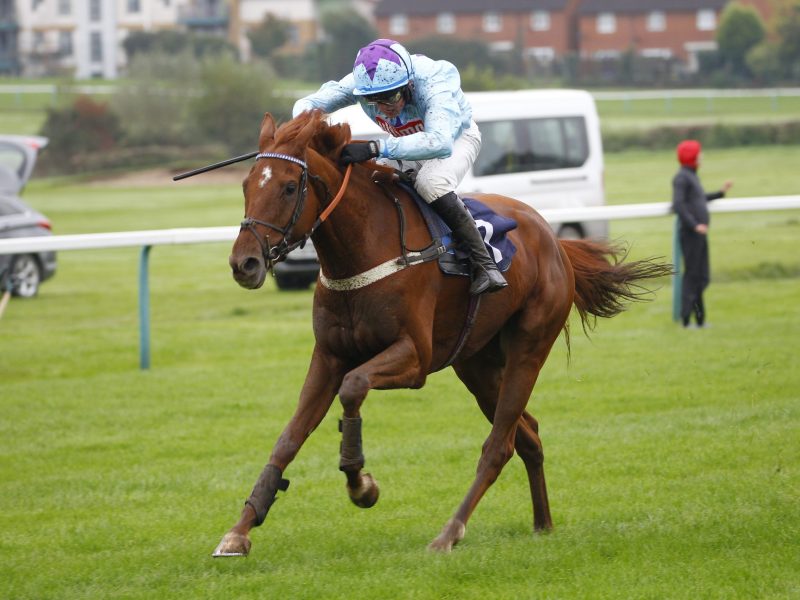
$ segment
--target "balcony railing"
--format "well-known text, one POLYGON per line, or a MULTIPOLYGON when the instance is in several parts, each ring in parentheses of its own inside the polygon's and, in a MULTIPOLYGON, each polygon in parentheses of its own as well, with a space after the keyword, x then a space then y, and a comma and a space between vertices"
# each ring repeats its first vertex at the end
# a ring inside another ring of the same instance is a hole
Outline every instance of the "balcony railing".
POLYGON ((219 3, 201 3, 191 6, 184 6, 179 8, 178 19, 180 23, 190 27, 210 28, 227 26, 229 18, 229 11, 227 5, 219 3))

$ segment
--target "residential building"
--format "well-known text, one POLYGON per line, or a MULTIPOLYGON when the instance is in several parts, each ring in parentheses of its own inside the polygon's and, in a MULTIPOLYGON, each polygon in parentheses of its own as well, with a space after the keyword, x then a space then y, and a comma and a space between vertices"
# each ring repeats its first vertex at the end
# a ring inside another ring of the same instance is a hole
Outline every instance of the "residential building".
MULTIPOLYGON (((112 79, 117 77, 128 61, 121 44, 130 32, 170 29, 210 33, 225 36, 237 47, 245 58, 250 54, 246 31, 261 22, 268 12, 290 23, 292 36, 284 49, 288 52, 300 52, 319 37, 316 1, 309 0, 0 0, 0 69, 6 64, 6 72, 13 72, 12 64, 21 64, 23 75, 37 76, 59 72, 73 74, 78 78, 102 77, 112 79)), ((374 1, 355 0, 352 6, 363 12, 370 10, 374 1)))
POLYGON ((65 72, 82 79, 97 77, 112 79, 117 77, 126 60, 121 44, 130 31, 141 30, 149 31, 164 28, 175 28, 180 10, 192 0, 17 0, 17 17, 20 29, 19 52, 25 75, 34 76, 65 72))
POLYGON ((0 0, 0 74, 17 74, 21 69, 18 50, 18 45, 19 25, 14 0, 0 0))
MULTIPOLYGON (((247 59, 250 55, 250 45, 246 35, 247 31, 259 25, 268 14, 289 23, 289 41, 278 51, 285 54, 302 54, 309 45, 319 40, 322 34, 320 26, 320 2, 316 0, 231 0, 231 12, 237 12, 233 5, 237 3, 240 22, 236 45, 240 50, 241 55, 247 59)), ((338 3, 343 6, 347 5, 369 21, 373 21, 373 12, 378 0, 342 0, 338 3)))
MULTIPOLYGON (((496 50, 503 51, 521 47, 524 54, 541 62, 561 58, 570 53, 578 54, 584 61, 618 57, 629 51, 648 57, 674 58, 685 64, 689 70, 696 70, 698 52, 716 49, 715 36, 721 13, 730 0, 494 0, 490 2, 478 0, 383 0, 375 8, 375 22, 381 35, 409 44, 413 51, 413 41, 432 35, 443 35, 484 41, 496 50)), ((766 22, 771 14, 771 0, 740 0, 743 4, 755 7, 766 22)))
MULTIPOLYGON (((698 52, 716 48, 715 37, 721 13, 730 0, 491 0, 340 0, 374 22, 380 36, 406 42, 413 52, 413 41, 433 35, 483 41, 496 52, 520 52, 530 61, 546 65, 572 54, 588 61, 620 56, 629 50, 643 56, 676 59, 695 69, 698 52)), ((205 32, 227 37, 245 60, 251 56, 247 32, 260 24, 268 13, 290 24, 290 40, 278 51, 299 54, 322 35, 319 23, 321 0, 0 0, 0 73, 22 73, 29 76, 62 73, 82 78, 116 78, 128 61, 121 44, 131 32, 170 29, 205 32)), ((740 0, 743 4, 755 7, 766 21, 771 15, 773 0, 740 0)))
POLYGON ((238 0, 240 20, 240 29, 236 44, 242 56, 247 59, 250 55, 250 45, 246 35, 247 31, 259 25, 268 14, 289 23, 289 40, 281 49, 282 53, 299 54, 303 52, 309 43, 316 42, 319 36, 317 3, 313 0, 293 0, 289 2, 285 0, 238 0))
POLYGON ((689 70, 696 70, 698 52, 716 49, 715 37, 720 15, 728 0, 582 0, 577 12, 578 43, 580 56, 585 59, 616 58, 629 51, 641 56, 667 59, 676 58, 687 65, 689 70))
POLYGON ((403 2, 383 1, 378 3, 374 12, 376 26, 382 36, 408 43, 414 40, 436 35, 483 41, 496 51, 512 51, 519 47, 524 55, 542 62, 548 62, 574 49, 574 37, 572 33, 571 18, 578 0, 496 0, 489 2, 478 0, 404 0, 403 2))

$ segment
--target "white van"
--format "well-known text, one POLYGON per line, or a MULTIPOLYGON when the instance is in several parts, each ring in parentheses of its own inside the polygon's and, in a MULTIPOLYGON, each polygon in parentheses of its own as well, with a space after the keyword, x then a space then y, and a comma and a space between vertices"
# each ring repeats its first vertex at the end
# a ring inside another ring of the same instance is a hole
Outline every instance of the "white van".
MULTIPOLYGON (((467 174, 458 190, 459 194, 468 196, 470 192, 496 193, 520 200, 538 209, 567 208, 604 205, 603 173, 604 169, 599 119, 593 97, 587 92, 579 90, 554 89, 493 92, 474 92, 466 94, 472 105, 474 118, 482 134, 482 148, 471 172, 467 174)), ((331 122, 349 122, 355 139, 372 139, 388 135, 368 118, 358 104, 336 112, 330 116, 331 122)), ((550 223, 560 237, 608 237, 608 223, 601 221, 550 223)))

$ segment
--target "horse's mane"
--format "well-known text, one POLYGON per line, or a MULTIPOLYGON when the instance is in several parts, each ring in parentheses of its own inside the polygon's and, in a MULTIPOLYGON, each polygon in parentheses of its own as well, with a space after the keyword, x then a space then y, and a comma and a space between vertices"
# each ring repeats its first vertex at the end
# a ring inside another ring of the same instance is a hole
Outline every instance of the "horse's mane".
POLYGON ((289 145, 310 125, 313 129, 308 145, 324 155, 330 156, 334 153, 338 154, 342 147, 351 140, 351 132, 348 124, 329 124, 326 119, 326 114, 319 110, 314 110, 301 113, 295 118, 281 125, 275 133, 275 145, 279 146, 285 144, 289 145))

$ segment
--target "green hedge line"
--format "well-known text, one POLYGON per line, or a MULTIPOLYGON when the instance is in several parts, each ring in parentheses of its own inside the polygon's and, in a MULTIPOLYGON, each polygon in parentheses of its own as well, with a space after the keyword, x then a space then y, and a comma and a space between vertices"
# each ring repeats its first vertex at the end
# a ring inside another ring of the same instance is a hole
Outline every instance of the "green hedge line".
POLYGON ((106 151, 82 152, 71 154, 67 160, 38 161, 36 167, 36 175, 47 176, 65 174, 77 174, 92 175, 117 171, 124 172, 159 167, 177 171, 186 170, 221 160, 230 156, 224 145, 202 144, 191 149, 175 146, 117 147, 106 151))
POLYGON ((737 146, 782 145, 800 144, 800 121, 789 122, 757 124, 729 124, 666 126, 643 130, 616 130, 603 132, 603 143, 605 152, 617 152, 633 149, 644 149, 657 150, 674 148, 682 139, 696 139, 706 147, 726 148, 737 146))

